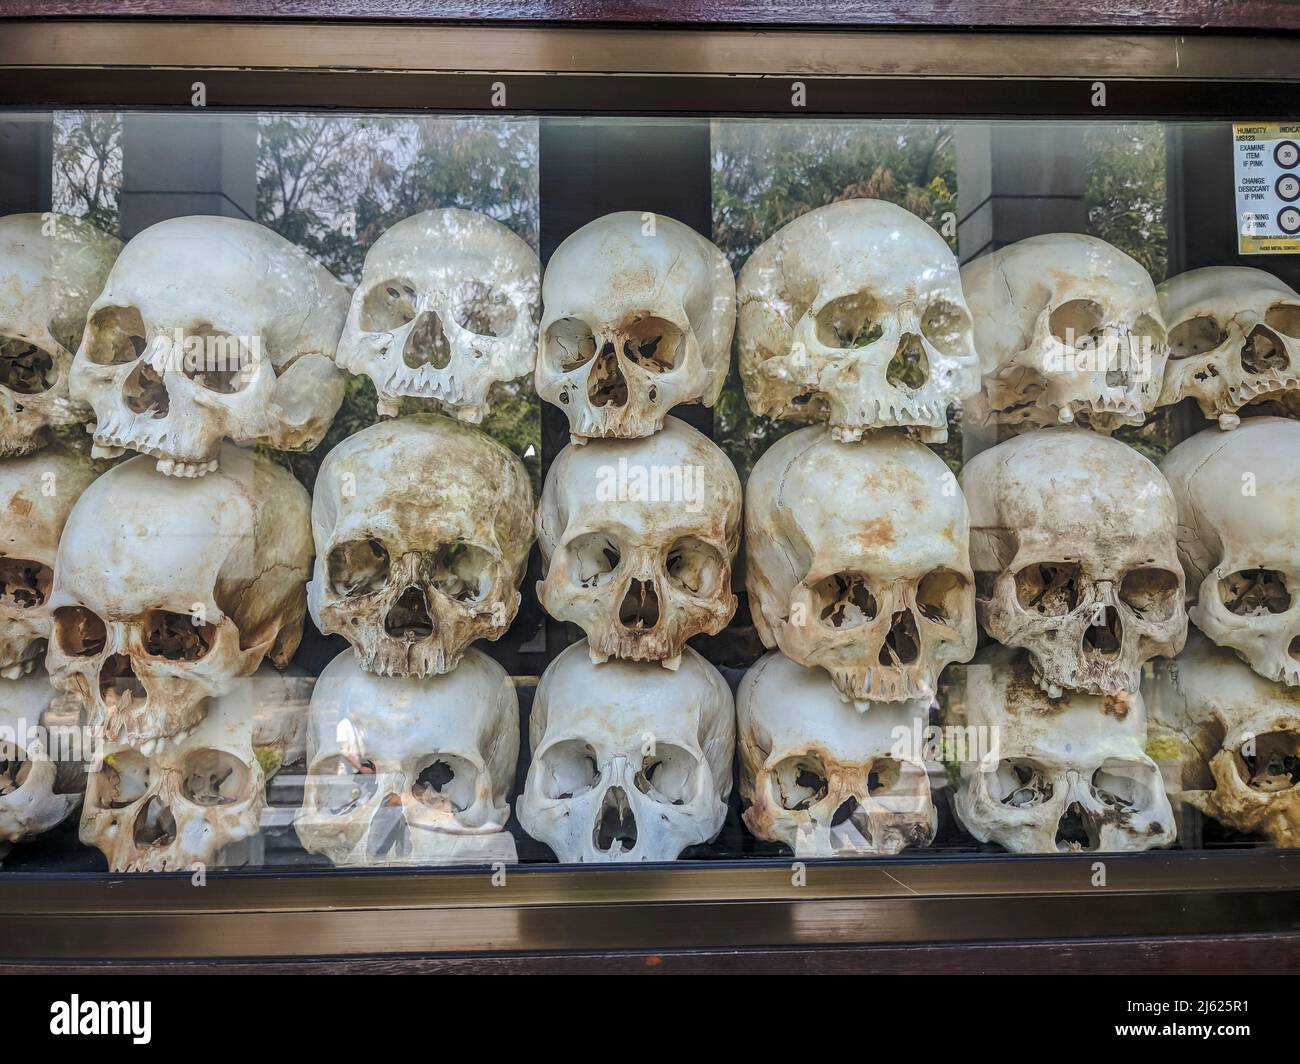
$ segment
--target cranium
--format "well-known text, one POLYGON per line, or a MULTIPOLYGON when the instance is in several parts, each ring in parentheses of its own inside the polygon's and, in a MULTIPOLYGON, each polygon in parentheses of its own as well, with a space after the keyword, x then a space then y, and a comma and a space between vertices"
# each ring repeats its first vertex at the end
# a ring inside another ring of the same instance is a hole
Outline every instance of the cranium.
POLYGON ((715 444, 676 418, 668 417, 661 432, 643 440, 606 440, 564 449, 549 469, 538 512, 538 533, 546 577, 537 584, 538 601, 553 618, 578 623, 587 633, 593 662, 611 657, 659 661, 675 669, 686 640, 699 633, 716 634, 730 621, 737 604, 731 589, 731 564, 739 548, 742 492, 734 466, 715 444))
POLYGON ((974 333, 982 364, 983 387, 967 408, 974 421, 1048 425, 1076 422, 1106 434, 1123 425, 1141 424, 1157 403, 1167 355, 1166 335, 1154 286, 1143 266, 1103 240, 1081 234, 1061 233, 1027 238, 965 265, 960 276, 974 319, 974 333))
POLYGON ((938 822, 926 769, 911 739, 918 726, 926 726, 929 702, 917 701, 879 704, 862 714, 843 701, 823 670, 804 668, 774 650, 749 669, 737 694, 741 797, 747 805, 743 821, 758 838, 786 843, 799 858, 895 854, 909 846, 928 846, 938 822))
POLYGON ((867 430, 882 426, 913 426, 923 441, 946 441, 948 403, 974 394, 979 389, 979 362, 955 257, 941 236, 909 211, 885 201, 861 199, 836 202, 806 213, 779 230, 750 257, 739 275, 737 332, 740 364, 747 399, 756 412, 777 418, 828 422, 835 440, 854 442, 867 430))
POLYGON ((87 310, 99 292, 121 247, 121 242, 68 215, 14 214, 0 218, 0 458, 26 454, 48 442, 48 429, 66 427, 81 421, 84 415, 68 398, 69 372, 84 329, 87 310))
POLYGON ((1280 400, 1293 412, 1300 406, 1300 294, 1264 270, 1245 267, 1208 267, 1183 273, 1163 283, 1158 290, 1164 320, 1169 324, 1169 357, 1159 401, 1161 406, 1176 403, 1188 396, 1194 397, 1205 417, 1218 419, 1221 428, 1230 429, 1240 423, 1236 412, 1246 404, 1280 400))
POLYGON ((376 386, 381 416, 396 415, 401 397, 412 396, 434 400, 443 411, 469 423, 480 423, 486 415, 490 385, 532 372, 536 360, 540 269, 536 253, 504 225, 473 211, 450 208, 423 212, 394 223, 369 250, 338 347, 337 364, 351 372, 369 376, 376 386))
POLYGON ((746 579, 754 620, 765 646, 775 646, 799 664, 827 669, 841 695, 865 710, 871 703, 930 698, 943 666, 970 658, 977 641, 966 504, 954 476, 932 451, 898 433, 881 431, 852 444, 836 443, 825 428, 808 427, 779 440, 755 464, 746 492, 746 579))
POLYGON ((622 211, 599 218, 568 236, 550 257, 543 283, 543 316, 536 379, 537 394, 565 412, 575 444, 589 437, 643 438, 659 430, 669 409, 679 404, 700 402, 711 407, 720 393, 728 369, 735 318, 735 281, 724 257, 714 245, 687 226, 668 217, 622 211))
POLYGON ((426 677, 377 676, 362 671, 351 652, 339 655, 322 672, 313 695, 309 736, 309 768, 303 803, 294 820, 303 847, 326 856, 337 866, 379 866, 513 863, 517 859, 513 837, 504 828, 511 812, 507 799, 515 773, 519 741, 518 703, 514 687, 501 665, 472 647, 454 672, 426 677))
POLYGON ((713 840, 722 828, 731 788, 736 716, 731 691, 717 670, 689 648, 685 648, 679 670, 669 671, 654 665, 613 660, 595 665, 582 642, 567 647, 547 668, 538 687, 529 725, 532 758, 517 815, 528 834, 548 845, 561 862, 671 861, 689 846, 713 840))
POLYGON ((515 616, 520 599, 518 590, 533 537, 533 496, 527 472, 518 457, 486 435, 462 423, 435 415, 415 415, 367 427, 335 446, 318 470, 311 520, 318 554, 308 596, 312 618, 324 634, 341 634, 351 642, 363 669, 383 675, 427 676, 451 671, 474 639, 499 639, 515 616))
POLYGON ((76 453, 59 449, 48 449, 29 456, 0 461, 0 675, 10 680, 31 672, 46 652, 50 627, 49 599, 59 538, 72 507, 95 476, 90 463, 76 453))
POLYGON ((990 729, 987 758, 962 761, 954 805, 958 821, 980 842, 993 841, 1014 853, 1099 852, 1139 851, 1171 844, 1175 837, 1175 822, 1158 767, 1145 752, 1147 715, 1139 692, 1104 698, 1071 691, 1054 700, 1035 684, 1027 659, 1006 648, 989 647, 967 666, 963 726, 990 729))
POLYGON ((1176 549, 1176 508, 1171 490, 1154 464, 1124 444, 1073 426, 1027 432, 979 454, 966 465, 961 476, 972 520, 972 562, 977 575, 979 618, 986 631, 1003 645, 1028 648, 1034 676, 1053 697, 1065 688, 1103 695, 1139 689, 1142 664, 1157 655, 1175 655, 1185 640, 1184 580, 1176 549))
POLYGON ((109 470, 84 492, 67 520, 56 561, 51 606, 53 621, 47 662, 54 684, 84 700, 93 727, 103 727, 107 738, 138 747, 146 759, 167 739, 189 731, 203 718, 205 698, 227 693, 236 678, 252 674, 265 657, 282 667, 296 650, 301 634, 311 555, 309 495, 286 470, 230 446, 223 451, 221 472, 193 482, 159 479, 149 457, 136 457, 109 470))
POLYGON ((198 216, 165 220, 143 231, 126 245, 89 312, 85 333, 71 370, 71 399, 94 407, 96 454, 111 457, 130 449, 154 456, 159 472, 180 477, 200 476, 216 468, 223 438, 242 444, 260 443, 280 450, 308 450, 319 444, 343 398, 343 378, 331 360, 348 305, 348 290, 305 253, 268 228, 240 219, 198 216))
POLYGON ((1300 423, 1276 417, 1254 417, 1229 434, 1209 429, 1177 445, 1161 465, 1176 498, 1178 510, 1178 551, 1186 576, 1190 620, 1215 643, 1232 649, 1264 677, 1293 686, 1300 685, 1300 536, 1300 423))

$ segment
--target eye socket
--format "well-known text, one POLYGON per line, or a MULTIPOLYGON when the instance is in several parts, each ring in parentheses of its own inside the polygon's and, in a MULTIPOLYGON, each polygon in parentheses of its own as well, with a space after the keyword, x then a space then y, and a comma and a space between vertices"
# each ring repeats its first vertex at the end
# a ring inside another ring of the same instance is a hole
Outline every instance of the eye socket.
POLYGON ((257 361, 243 338, 218 331, 208 324, 201 324, 187 331, 179 354, 182 373, 202 388, 220 394, 235 394, 242 391, 250 384, 257 361))
POLYGON ((432 808, 459 813, 471 807, 476 797, 478 772, 470 762, 457 755, 439 752, 427 755, 420 760, 415 779, 411 786, 412 795, 423 804, 432 808))
POLYGON ((772 778, 775 784, 777 801, 785 810, 804 811, 826 798, 829 790, 829 775, 821 761, 816 755, 809 752, 788 757, 779 762, 772 771, 772 778))
POLYGON ((1243 344, 1240 355, 1242 367, 1245 372, 1256 375, 1272 372, 1283 372, 1288 368, 1290 361, 1284 343, 1275 332, 1263 325, 1256 325, 1247 336, 1243 344))
POLYGON ((877 602, 870 590, 868 579, 864 574, 853 572, 834 573, 812 586, 811 592, 818 621, 826 627, 837 629, 852 629, 874 620, 878 611, 877 602))
POLYGON ((52 388, 56 380, 54 357, 37 346, 19 338, 0 336, 0 385, 15 393, 32 395, 42 393, 52 388))
POLYGON ((1201 355, 1214 349, 1227 340, 1227 331, 1212 316, 1199 316, 1182 321, 1169 331, 1169 357, 1176 360, 1201 355))
POLYGON ((922 313, 920 321, 922 335, 934 348, 945 354, 956 355, 967 353, 971 348, 969 335, 971 326, 969 315, 959 305, 947 300, 940 299, 929 304, 922 313))
POLYGON ((898 760, 892 757, 881 757, 872 762, 868 775, 868 794, 873 797, 880 797, 888 794, 895 789, 903 778, 902 765, 898 760))
POLYGON ((215 624, 195 624, 192 615, 158 610, 147 614, 144 632, 144 650, 147 655, 173 661, 197 661, 205 656, 216 639, 217 630, 215 624))
POLYGON ((387 581, 390 567, 389 553, 375 537, 362 540, 355 540, 336 545, 330 550, 326 564, 327 575, 331 589, 336 595, 347 597, 371 594, 381 589, 387 581))
POLYGON ((1002 805, 1014 808, 1033 808, 1051 799, 1054 789, 1048 774, 1038 765, 1029 759, 1003 759, 987 785, 992 797, 1002 805))
POLYGON ((435 566, 435 573, 430 585, 448 597, 459 602, 479 602, 486 598, 491 589, 495 560, 486 550, 471 544, 457 542, 449 545, 443 549, 435 566))
POLYGON ((611 534, 597 531, 580 535, 565 546, 568 563, 568 574, 570 581, 584 588, 599 587, 611 581, 621 562, 621 553, 617 542, 611 534))
POLYGON ((518 317, 516 309, 504 292, 489 285, 476 282, 470 288, 465 297, 456 308, 455 319, 458 325, 476 334, 489 337, 499 337, 509 334, 514 328, 518 317))
POLYGON ((88 325, 88 335, 85 347, 87 358, 93 363, 100 366, 123 365, 136 361, 144 353, 146 346, 146 331, 140 311, 134 307, 104 307, 95 312, 88 325))
POLYGON ((1045 616, 1063 616, 1073 611, 1078 605, 1082 570, 1076 562, 1044 562, 1027 565, 1015 574, 1014 580, 1018 602, 1022 609, 1045 616))
POLYGON ((203 749, 189 752, 183 761, 180 774, 180 791, 184 798, 197 805, 208 807, 236 804, 247 799, 251 791, 251 776, 248 765, 227 751, 215 749, 203 749))
POLYGON ((97 805, 103 809, 121 809, 131 805, 142 799, 149 789, 150 769, 147 759, 132 749, 121 749, 105 760, 100 771, 100 779, 95 793, 97 805))
POLYGON ((1151 767, 1143 763, 1109 758, 1095 771, 1091 781, 1092 791, 1099 801, 1111 808, 1121 811, 1143 811, 1152 804, 1153 799, 1151 767))
POLYGON ((50 567, 33 560, 0 557, 0 605, 18 609, 29 609, 43 605, 48 596, 52 581, 52 571, 50 567))
POLYGON ((830 301, 823 306, 815 318, 817 341, 825 347, 843 349, 855 349, 873 344, 883 336, 884 328, 883 322, 889 309, 888 305, 868 291, 849 294, 830 301))
POLYGON ((705 597, 712 594, 721 586, 725 563, 721 554, 715 547, 695 537, 687 536, 679 539, 669 548, 666 558, 666 569, 669 583, 693 596, 705 597))
POLYGON ((1300 735, 1292 731, 1273 731, 1256 736, 1237 750, 1234 762, 1242 782, 1253 790, 1265 793, 1275 793, 1292 789, 1300 783, 1300 735))
POLYGON ((676 325, 660 317, 646 316, 634 320, 622 328, 622 355, 651 373, 661 373, 673 370, 682 354, 683 334, 676 325))
POLYGON ((12 742, 0 742, 0 796, 7 796, 20 789, 25 783, 29 775, 32 762, 26 752, 12 742))
POLYGON ((309 769, 308 782, 314 794, 314 806, 335 815, 343 815, 351 812, 371 799, 377 790, 376 767, 372 761, 354 759, 338 754, 329 754, 317 762, 309 769))
POLYGON ((1285 612, 1291 607, 1291 595, 1285 576, 1280 572, 1261 568, 1242 570, 1230 574, 1220 580, 1220 594, 1225 607, 1229 612, 1241 616, 1263 616, 1285 612))
POLYGON ((952 626, 960 619, 969 581, 961 574, 945 568, 938 568, 926 574, 918 584, 916 596, 917 609, 925 620, 935 623, 952 626))
POLYGON ((1300 338, 1300 305, 1280 303, 1270 307, 1265 314, 1265 324, 1276 331, 1293 338, 1300 338))
POLYGON ((674 745, 658 743, 652 755, 645 757, 634 781, 638 790, 660 803, 678 806, 691 803, 695 796, 699 761, 690 751, 674 745))
POLYGON ((1049 330, 1054 337, 1067 346, 1075 349, 1084 350, 1095 348, 1103 335, 1105 320, 1104 311, 1101 305, 1091 300, 1081 299, 1066 302, 1053 310, 1049 317, 1049 330))
POLYGON ((107 640, 107 631, 104 622, 94 613, 85 607, 69 606, 56 609, 53 616, 55 637, 64 654, 74 657, 85 657, 98 655, 104 650, 107 640))
POLYGON ((562 372, 572 371, 588 363, 596 355, 596 342, 592 329, 581 318, 567 317, 554 322, 547 328, 545 346, 551 362, 562 372))
POLYGON ((589 744, 579 739, 571 739, 559 742, 549 747, 541 757, 541 784, 544 795, 551 799, 570 799, 590 790, 599 783, 601 775, 595 752, 589 744))
POLYGON ((391 332, 412 321, 415 317, 416 293, 413 284, 408 280, 399 278, 381 281, 373 285, 363 298, 359 321, 362 330, 368 332, 391 332))
POLYGON ((1177 611, 1178 603, 1179 581, 1177 575, 1170 571, 1152 567, 1146 567, 1131 570, 1123 576, 1119 591, 1119 598, 1136 613, 1144 618, 1161 621, 1171 619, 1177 611))

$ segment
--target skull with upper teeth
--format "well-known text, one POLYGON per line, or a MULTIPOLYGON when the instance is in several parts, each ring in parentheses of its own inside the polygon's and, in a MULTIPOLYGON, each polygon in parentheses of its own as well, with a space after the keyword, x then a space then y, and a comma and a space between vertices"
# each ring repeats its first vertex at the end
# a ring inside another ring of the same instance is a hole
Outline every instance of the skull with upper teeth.
POLYGON ((95 476, 90 462, 75 453, 55 448, 0 462, 0 675, 11 680, 30 672, 45 655, 50 629, 49 599, 59 538, 74 504, 95 476))
POLYGON ((100 232, 88 224, 65 215, 17 214, 0 218, 0 458, 26 454, 47 443, 49 430, 77 424, 85 413, 69 400, 69 376, 75 351, 81 341, 88 308, 99 293, 121 247, 121 242, 100 232))
POLYGON ((979 588, 978 611, 985 630, 1003 645, 1028 648, 1035 677, 1053 697, 1066 688, 1104 695, 1138 690, 1143 663, 1157 655, 1173 656, 1183 644, 1187 629, 1183 575, 1176 550, 1176 510, 1171 489, 1153 463, 1122 443, 1074 426, 1027 432, 978 455, 965 466, 962 476, 972 520, 972 558, 979 588))
POLYGON ((373 866, 513 863, 517 858, 513 837, 504 828, 511 812, 507 799, 516 771, 519 729, 517 695, 506 671, 483 652, 470 648, 454 672, 426 677, 377 676, 362 671, 351 652, 336 657, 321 674, 312 700, 307 785, 294 825, 306 850, 326 855, 336 866, 373 866))
POLYGON ((954 807, 959 822, 980 842, 994 841, 1013 853, 1099 852, 1139 851, 1172 844, 1176 826, 1158 766, 1144 751, 1147 739, 1145 706, 1138 691, 1107 699, 1071 691, 1054 700, 1036 685, 1022 652, 990 646, 965 668, 964 718, 948 724, 987 729, 993 737, 986 758, 961 762, 954 807))
POLYGON ((966 407, 974 422, 1051 425, 1074 422, 1106 434, 1123 425, 1140 425, 1157 404, 1167 355, 1166 333, 1155 288, 1147 271, 1134 259, 1102 240, 1081 234, 1063 233, 1030 237, 967 264, 961 271, 961 281, 974 318, 974 334, 983 369, 983 389, 966 407))
POLYGON ((865 431, 882 426, 909 426, 927 443, 947 440, 947 405, 974 394, 979 388, 979 363, 955 257, 941 236, 909 211, 883 200, 840 201, 808 212, 782 228, 751 256, 739 275, 738 349, 746 397, 756 412, 777 418, 828 422, 835 440, 859 440, 865 431))
POLYGON ((810 427, 786 436, 769 449, 755 465, 746 490, 746 578, 752 612, 762 641, 801 664, 826 669, 843 698, 865 709, 872 703, 931 698, 940 672, 949 662, 967 660, 975 651, 977 638, 966 504, 956 480, 942 460, 926 447, 896 432, 877 432, 856 443, 837 443, 824 427, 810 427))
POLYGON ((370 377, 376 386, 381 416, 394 416, 404 395, 434 400, 442 411, 470 423, 481 423, 487 411, 491 386, 532 372, 537 354, 537 309, 540 269, 537 257, 527 244, 503 225, 477 212, 449 208, 412 215, 389 228, 369 250, 338 349, 337 362, 341 367, 370 377))
POLYGON ((1163 283, 1158 290, 1162 312, 1169 327, 1170 353, 1159 401, 1163 407, 1193 396, 1205 417, 1218 419, 1221 428, 1230 429, 1240 423, 1236 412, 1247 404, 1281 401, 1290 414, 1300 409, 1300 295, 1279 279, 1262 270, 1245 267, 1208 267, 1183 273, 1163 283))
POLYGON ((227 692, 236 679, 251 674, 266 657, 279 667, 288 663, 301 637, 311 553, 310 504, 307 493, 287 471, 247 452, 226 448, 220 472, 197 480, 176 481, 159 478, 143 455, 114 467, 85 490, 66 522, 55 566, 50 606, 53 618, 47 664, 54 684, 84 700, 93 727, 102 727, 107 738, 139 747, 144 757, 193 729, 204 716, 204 700, 227 692))
POLYGON ((309 450, 319 444, 343 398, 343 378, 332 360, 348 304, 348 290, 310 257, 270 229, 242 219, 197 216, 166 220, 147 229, 127 243, 91 309, 71 374, 70 397, 93 408, 96 454, 111 457, 130 449, 153 456, 160 472, 177 477, 201 476, 217 467, 222 439, 286 450, 309 450))
POLYGON ((543 282, 544 309, 536 377, 537 394, 565 412, 575 444, 591 437, 638 438, 659 431, 670 408, 687 403, 715 404, 726 376, 735 321, 735 281, 720 250, 687 226, 668 217, 622 211, 599 218, 567 237, 550 258, 543 282))
POLYGON ((686 847, 711 841, 723 827, 731 785, 735 735, 734 699, 723 677, 698 654, 686 647, 679 670, 669 671, 655 665, 614 660, 594 665, 584 643, 568 646, 547 668, 539 684, 530 721, 532 759, 517 815, 527 833, 549 846, 561 862, 674 861, 686 847))
POLYGON ((786 843, 799 858, 894 854, 909 846, 928 846, 936 830, 937 816, 921 751, 914 750, 914 737, 928 721, 928 701, 883 703, 862 714, 842 700, 824 671, 802 667, 774 650, 748 671, 737 695, 741 796, 747 805, 744 822, 758 838, 786 843))
POLYGON ((378 423, 351 436, 333 449, 319 468, 311 519, 317 555, 308 597, 312 616, 323 633, 342 635, 351 642, 363 669, 383 675, 423 677, 451 671, 474 639, 499 639, 514 618, 521 598, 518 591, 533 538, 533 494, 527 473, 519 457, 480 431, 448 418, 426 413, 378 423))

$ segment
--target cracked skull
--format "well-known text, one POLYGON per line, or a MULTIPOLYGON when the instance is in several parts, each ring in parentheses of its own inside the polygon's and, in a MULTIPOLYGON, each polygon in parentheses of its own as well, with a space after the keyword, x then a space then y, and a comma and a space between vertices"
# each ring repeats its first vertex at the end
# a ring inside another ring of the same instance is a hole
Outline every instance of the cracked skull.
POLYGON ((223 451, 221 471, 196 481, 170 481, 156 476, 151 458, 140 456, 114 467, 85 490, 66 523, 56 561, 50 605, 53 619, 47 663, 54 684, 84 700, 92 726, 102 727, 108 739, 139 746, 144 757, 191 731, 204 715, 204 699, 227 692, 236 678, 250 675, 266 657, 283 668, 296 649, 301 636, 312 547, 307 491, 283 468, 230 446, 223 451))
POLYGON ((926 768, 913 749, 912 735, 928 721, 928 700, 880 704, 861 714, 842 700, 824 671, 802 667, 774 650, 748 671, 736 697, 741 796, 747 806, 743 822, 757 838, 786 843, 798 858, 895 854, 908 846, 928 846, 938 825, 926 768))
POLYGON ((951 661, 966 661, 976 648, 975 590, 969 560, 967 508, 958 484, 944 462, 926 447, 892 431, 873 434, 858 443, 836 443, 825 428, 809 426, 779 440, 755 464, 746 492, 746 579, 753 616, 763 643, 805 666, 825 668, 842 696, 865 710, 873 703, 932 698, 940 671, 951 661))
POLYGON ((960 277, 974 318, 974 334, 983 369, 982 391, 967 405, 974 422, 1045 425, 1075 422, 1105 434, 1123 425, 1141 425, 1158 400, 1167 356, 1166 334, 1155 288, 1147 271, 1136 261, 1108 243, 1086 235, 1066 233, 1037 236, 1015 243, 963 266, 960 277))
POLYGON ((909 211, 885 201, 861 199, 838 202, 808 212, 782 228, 748 259, 739 278, 738 350, 746 397, 755 412, 780 419, 826 421, 836 441, 856 442, 869 428, 906 425, 927 443, 947 440, 947 405, 972 395, 979 389, 979 362, 955 256, 940 235, 909 211))
POLYGON ((121 247, 121 242, 68 215, 15 214, 0 218, 0 458, 27 454, 48 442, 50 428, 64 428, 82 421, 85 413, 69 400, 69 379, 74 353, 81 341, 88 308, 99 293, 121 247))
POLYGON ((1143 664, 1156 655, 1173 656, 1182 647, 1187 627, 1182 566, 1178 562, 1176 510, 1172 491, 1157 467, 1125 444, 1074 426, 1033 431, 1003 442, 969 461, 961 474, 972 521, 971 555, 977 581, 979 618, 985 630, 1003 645, 1027 648, 1035 677, 1052 696, 1069 688, 1100 695, 1139 690, 1143 664))
POLYGON ((96 455, 112 457, 131 449, 154 457, 159 472, 179 477, 201 476, 217 467, 223 438, 244 445, 259 443, 281 450, 310 450, 321 441, 343 398, 343 377, 331 359, 348 305, 348 290, 305 253, 268 228, 240 219, 199 216, 165 220, 143 231, 126 245, 89 312, 85 333, 72 368, 71 398, 94 408, 96 455))
POLYGON ((12 680, 33 670, 46 652, 51 622, 49 604, 54 566, 60 535, 75 502, 95 477, 90 462, 73 452, 55 448, 0 462, 0 676, 12 680))
POLYGON ((1146 753, 1146 716, 1141 694, 1134 692, 1104 698, 1072 691, 1052 700, 1035 682, 1023 653, 990 646, 966 668, 965 713, 961 726, 987 729, 992 737, 986 758, 961 762, 954 807, 959 822, 980 842, 995 842, 1012 853, 1105 852, 1139 851, 1174 843, 1175 821, 1158 766, 1146 753))
POLYGON ((724 825, 731 788, 736 716, 731 692, 721 674, 690 648, 685 648, 679 670, 671 671, 647 664, 618 661, 594 664, 583 642, 567 647, 547 668, 538 687, 530 721, 532 758, 517 815, 528 834, 549 846, 561 862, 674 861, 686 847, 713 840, 724 825))
POLYGON ((515 841, 505 827, 511 811, 507 799, 515 775, 519 735, 518 704, 514 687, 502 666, 472 647, 454 672, 426 677, 377 676, 362 671, 350 652, 336 657, 321 674, 311 704, 308 777, 302 806, 294 820, 299 839, 308 851, 325 855, 335 866, 380 866, 515 863, 515 841))
POLYGON ((1293 686, 1300 685, 1300 541, 1300 423, 1276 417, 1252 417, 1230 434, 1208 429, 1173 448, 1162 465, 1178 504, 1178 552, 1186 574, 1190 620, 1215 643, 1232 649, 1264 677, 1293 686))
POLYGON ((672 406, 689 403, 715 404, 727 373, 735 318, 735 281, 720 250, 687 226, 668 217, 623 211, 598 218, 567 237, 550 258, 543 282, 543 316, 536 379, 537 394, 565 412, 575 444, 591 437, 639 438, 658 431, 672 406))
POLYGON ((1218 420, 1221 428, 1230 429, 1238 424, 1237 410, 1248 404, 1280 401, 1290 413, 1300 412, 1300 294, 1266 271, 1244 267, 1208 267, 1181 274, 1163 283, 1158 290, 1165 321, 1169 324, 1169 357, 1159 402, 1163 407, 1193 396, 1205 417, 1218 420))
POLYGON ((499 639, 514 618, 521 598, 518 590, 533 538, 533 495, 527 473, 519 457, 480 431, 449 418, 425 414, 378 423, 349 437, 332 450, 320 467, 313 500, 312 524, 317 556, 308 598, 312 616, 322 633, 343 635, 353 646, 363 669, 383 675, 427 676, 451 671, 474 639, 499 639))
POLYGON ((395 223, 369 250, 338 347, 337 364, 351 372, 368 376, 375 383, 381 416, 395 416, 401 397, 410 396, 433 400, 443 412, 470 423, 480 424, 487 412, 490 386, 533 372, 536 357, 540 266, 533 250, 505 226, 477 212, 451 208, 422 212, 395 223))
POLYGON ((726 626, 737 606, 731 587, 731 564, 739 548, 742 495, 738 476, 729 459, 714 443, 681 421, 669 417, 662 431, 644 440, 594 441, 582 447, 566 446, 549 470, 538 513, 538 531, 545 575, 536 588, 540 603, 551 616, 580 625, 586 632, 593 661, 614 657, 676 666, 686 640, 697 634, 716 634, 726 626))

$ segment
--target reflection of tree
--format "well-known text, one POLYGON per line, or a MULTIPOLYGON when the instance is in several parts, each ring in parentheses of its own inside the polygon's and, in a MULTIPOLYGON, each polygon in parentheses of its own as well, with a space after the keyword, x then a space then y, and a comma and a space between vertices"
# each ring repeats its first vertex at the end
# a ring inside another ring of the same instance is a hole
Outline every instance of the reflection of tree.
POLYGON ((119 199, 122 176, 121 138, 122 124, 119 114, 95 112, 56 112, 53 125, 52 209, 82 218, 109 234, 118 232, 119 199))
POLYGON ((1157 284, 1165 279, 1167 263, 1166 176, 1166 155, 1164 127, 1154 123, 1090 126, 1084 136, 1088 163, 1085 203, 1087 207, 1089 233, 1118 247, 1141 263, 1157 284))

